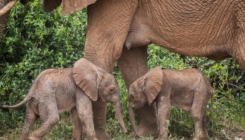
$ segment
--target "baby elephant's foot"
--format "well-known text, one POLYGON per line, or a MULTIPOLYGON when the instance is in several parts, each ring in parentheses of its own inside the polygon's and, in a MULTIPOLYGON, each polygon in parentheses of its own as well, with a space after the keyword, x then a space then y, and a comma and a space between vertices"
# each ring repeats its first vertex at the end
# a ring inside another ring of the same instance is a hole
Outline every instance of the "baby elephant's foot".
POLYGON ((203 131, 198 131, 200 132, 196 133, 194 138, 192 139, 195 140, 209 140, 208 135, 206 135, 203 133, 201 132, 203 131))
POLYGON ((97 139, 99 138, 100 140, 100 137, 99 137, 97 138, 94 134, 93 136, 90 136, 82 137, 82 140, 99 140, 97 139))
POLYGON ((94 138, 86 139, 87 140, 98 140, 95 136, 94 138))
POLYGON ((41 140, 43 138, 39 138, 34 136, 31 136, 27 139, 30 140, 41 140))
MULTIPOLYGON (((99 140, 95 137, 82 137, 82 140, 99 140)), ((73 138, 72 140, 74 140, 73 138)), ((80 140, 80 139, 79 138, 79 140, 80 140)))
POLYGON ((98 140, 110 140, 111 139, 109 134, 104 130, 96 130, 96 137, 100 139, 98 140))
POLYGON ((241 138, 245 140, 245 131, 241 133, 236 137, 241 138))
POLYGON ((208 140, 208 137, 194 137, 193 140, 208 140))
POLYGON ((138 138, 141 137, 153 137, 154 139, 157 138, 158 134, 159 136, 159 131, 157 131, 157 127, 149 126, 138 125, 140 126, 137 128, 137 132, 139 136, 136 136, 135 132, 133 130, 130 134, 130 137, 138 138), (152 129, 149 129, 150 128, 152 129))
POLYGON ((95 137, 87 139, 88 140, 99 140, 95 137))
POLYGON ((168 136, 166 135, 159 135, 157 139, 155 140, 168 140, 168 136))

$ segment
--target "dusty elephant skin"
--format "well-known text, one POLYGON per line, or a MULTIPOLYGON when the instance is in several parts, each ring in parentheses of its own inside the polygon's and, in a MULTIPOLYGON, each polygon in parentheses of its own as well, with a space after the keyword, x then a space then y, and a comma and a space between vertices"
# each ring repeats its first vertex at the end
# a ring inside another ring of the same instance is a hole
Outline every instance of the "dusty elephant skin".
POLYGON ((13 1, 9 0, 1 0, 0 3, 0 42, 3 34, 4 28, 6 24, 8 16, 10 12, 10 10, 16 2, 18 0, 11 0, 13 1))
MULTIPOLYGON (((88 5, 88 26, 86 35, 85 56, 88 60, 111 73, 116 61, 124 78, 127 88, 135 80, 147 72, 147 44, 153 43, 175 52, 185 55, 192 56, 204 56, 216 60, 221 60, 228 57, 232 57, 245 71, 245 23, 244 25, 245 4, 245 0, 191 0, 193 1, 182 0, 115 0, 43 0, 43 9, 48 12, 52 11, 60 5, 62 5, 62 12, 66 15, 81 10, 88 5)), ((136 110, 136 114, 139 119, 140 123, 138 130, 139 135, 144 136, 157 136, 157 126, 156 119, 153 107, 149 106, 145 106, 140 109, 136 110)), ((102 102, 93 102, 94 123, 97 136, 101 139, 109 140, 109 135, 105 132, 106 110, 106 104, 102 102)), ((26 3, 31 0, 21 0, 22 3, 26 3)))
POLYGON ((25 99, 16 105, 12 106, 3 105, 4 108, 16 108, 28 102, 26 113, 26 117, 23 129, 22 130, 21 140, 27 140, 30 130, 34 124, 37 119, 40 118, 42 122, 40 128, 33 132, 29 139, 34 140, 38 140, 42 139, 45 135, 54 125, 58 123, 59 119, 59 113, 63 112, 67 110, 71 109, 71 113, 73 124, 73 140, 80 140, 82 131, 82 123, 84 127, 86 134, 86 138, 90 140, 97 140, 94 128, 92 106, 92 101, 102 100, 104 102, 109 102, 114 104, 115 108, 116 115, 125 133, 127 132, 122 117, 119 96, 119 91, 118 86, 114 77, 110 74, 104 70, 96 66, 85 59, 82 58, 75 63, 73 68, 57 69, 48 69, 44 71, 38 75, 30 89, 28 94, 25 99))
MULTIPOLYGON (((151 105, 155 102, 156 104, 156 109, 159 126, 159 135, 157 139, 161 140, 168 138, 168 133, 166 124, 166 120, 168 120, 170 115, 170 106, 173 105, 183 109, 184 110, 190 112, 195 124, 195 135, 194 140, 208 140, 208 133, 205 124, 205 120, 206 106, 210 98, 214 99, 213 98, 213 91, 211 86, 209 82, 205 76, 202 72, 196 69, 190 69, 178 71, 178 70, 163 69, 156 67, 143 76, 139 78, 134 82, 130 85, 129 92, 129 111, 130 119, 133 129, 137 135, 137 130, 135 124, 134 115, 133 110, 140 108, 146 104, 151 105)), ((213 105, 213 99, 212 102, 213 105)))

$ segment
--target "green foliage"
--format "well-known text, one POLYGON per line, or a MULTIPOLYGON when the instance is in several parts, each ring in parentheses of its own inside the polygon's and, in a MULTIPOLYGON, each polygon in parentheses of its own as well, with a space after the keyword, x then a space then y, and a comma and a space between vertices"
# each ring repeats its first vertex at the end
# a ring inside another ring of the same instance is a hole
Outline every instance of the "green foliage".
POLYGON ((153 44, 149 46, 148 53, 148 69, 151 69, 157 66, 162 67, 160 68, 165 68, 181 70, 188 68, 190 68, 191 67, 180 58, 180 55, 173 53, 169 51, 153 44))

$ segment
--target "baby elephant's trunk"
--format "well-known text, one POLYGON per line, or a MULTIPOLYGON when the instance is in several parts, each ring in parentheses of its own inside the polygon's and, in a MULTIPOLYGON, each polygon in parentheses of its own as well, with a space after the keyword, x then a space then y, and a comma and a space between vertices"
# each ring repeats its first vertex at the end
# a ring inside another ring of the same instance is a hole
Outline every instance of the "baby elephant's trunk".
POLYGON ((129 114, 130 122, 132 126, 136 136, 139 136, 137 132, 135 121, 134 112, 133 108, 129 105, 128 110, 129 108, 129 114))
POLYGON ((114 103, 114 105, 116 116, 122 128, 124 133, 127 133, 127 131, 123 120, 121 110, 121 106, 119 101, 118 101, 114 103))

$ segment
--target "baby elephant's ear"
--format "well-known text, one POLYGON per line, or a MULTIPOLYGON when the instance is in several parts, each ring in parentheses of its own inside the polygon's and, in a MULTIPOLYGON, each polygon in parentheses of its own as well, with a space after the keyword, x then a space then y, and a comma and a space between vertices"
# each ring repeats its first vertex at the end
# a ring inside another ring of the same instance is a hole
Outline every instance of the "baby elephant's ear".
POLYGON ((96 101, 98 98, 98 88, 100 80, 100 76, 98 73, 98 71, 97 66, 96 66, 87 60, 83 58, 81 58, 74 64, 73 71, 73 77, 76 84, 79 87, 84 91, 86 95, 90 97, 92 101, 96 101))
POLYGON ((161 90, 162 88, 162 80, 163 76, 162 71, 160 67, 157 67, 148 72, 145 76, 145 88, 144 92, 146 95, 148 102, 149 105, 151 105, 151 104, 161 90))

